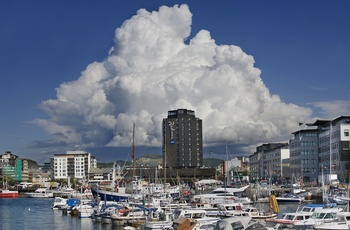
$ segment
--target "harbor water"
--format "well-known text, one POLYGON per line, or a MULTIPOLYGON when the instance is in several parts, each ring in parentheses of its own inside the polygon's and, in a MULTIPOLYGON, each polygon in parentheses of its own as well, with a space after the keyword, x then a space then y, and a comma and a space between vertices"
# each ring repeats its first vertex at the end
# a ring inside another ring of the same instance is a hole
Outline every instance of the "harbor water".
POLYGON ((84 218, 72 217, 69 215, 63 215, 61 210, 52 210, 51 208, 54 200, 49 198, 20 198, 16 199, 0 199, 0 230, 48 230, 55 229, 59 230, 82 229, 87 230, 92 229, 96 230, 113 229, 121 229, 120 227, 109 225, 103 225, 100 223, 95 223, 89 218, 84 218))
MULTIPOLYGON (((97 223, 88 218, 71 217, 70 215, 63 215, 61 210, 52 210, 51 207, 53 203, 53 199, 35 198, 20 198, 16 199, 0 199, 0 222, 1 220, 0 229, 3 230, 30 230, 53 229, 61 230, 80 229, 88 230, 91 229, 95 230, 114 229, 122 230, 123 228, 106 224, 97 223)), ((280 204, 280 214, 287 212, 295 212, 298 206, 298 203, 280 204)), ((263 203, 256 205, 260 208, 268 209, 268 204, 263 203)))

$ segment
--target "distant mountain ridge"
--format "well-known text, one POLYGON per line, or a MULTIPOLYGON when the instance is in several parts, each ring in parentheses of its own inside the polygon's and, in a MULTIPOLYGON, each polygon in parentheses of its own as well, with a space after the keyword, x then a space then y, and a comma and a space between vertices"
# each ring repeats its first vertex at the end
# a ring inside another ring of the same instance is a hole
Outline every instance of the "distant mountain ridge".
MULTIPOLYGON (((208 167, 215 168, 224 163, 222 159, 212 158, 204 158, 203 161, 205 167, 208 167)), ((146 154, 141 157, 137 158, 139 159, 146 158, 154 159, 154 160, 163 158, 163 156, 158 154, 146 154)), ((114 163, 115 162, 98 162, 97 165, 98 168, 112 168, 114 163)), ((34 161, 29 159, 25 159, 28 160, 29 168, 39 168, 40 166, 34 161)), ((122 165, 120 166, 126 165, 130 165, 131 163, 131 161, 126 161, 126 162, 122 160, 119 160, 115 161, 116 165, 122 165)))
POLYGON ((203 160, 204 166, 213 168, 217 168, 218 166, 223 164, 223 160, 222 159, 212 158, 204 158, 203 160))
MULTIPOLYGON (((224 163, 222 159, 212 158, 204 158, 203 161, 205 167, 210 167, 215 168, 224 163)), ((143 158, 158 159, 164 158, 162 157, 164 156, 157 154, 146 154, 143 156, 139 158, 143 158)))

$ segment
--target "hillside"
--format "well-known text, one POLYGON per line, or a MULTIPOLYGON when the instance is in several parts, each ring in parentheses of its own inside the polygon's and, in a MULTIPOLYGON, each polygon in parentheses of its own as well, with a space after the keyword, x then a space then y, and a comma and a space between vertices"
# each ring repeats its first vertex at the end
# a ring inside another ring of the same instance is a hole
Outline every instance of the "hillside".
POLYGON ((27 160, 28 164, 28 168, 31 169, 35 169, 39 168, 39 166, 37 162, 30 159, 26 159, 24 158, 21 160, 27 160))
MULTIPOLYGON (((105 163, 101 162, 98 162, 97 165, 98 168, 113 168, 113 166, 114 162, 105 163)), ((116 162, 115 160, 116 165, 121 165, 122 167, 125 163, 127 165, 131 162, 126 162, 121 160, 117 160, 116 162)))
MULTIPOLYGON (((212 158, 204 158, 203 160, 204 166, 208 167, 212 167, 215 168, 222 164, 223 164, 223 160, 222 159, 212 158)), ((153 159, 158 159, 162 158, 162 155, 156 154, 147 154, 142 157, 145 157, 153 159)))
MULTIPOLYGON (((205 167, 211 167, 215 168, 219 166, 219 165, 223 163, 223 160, 215 158, 204 158, 203 162, 205 167)), ((102 162, 98 162, 97 165, 98 168, 112 168, 114 162, 110 162, 106 163, 102 162)), ((161 159, 164 156, 157 154, 147 154, 139 158, 161 159)), ((29 168, 39 168, 39 165, 34 161, 29 159, 25 159, 29 162, 28 163, 29 168)), ((126 162, 122 160, 119 160, 115 162, 117 163, 115 164, 123 166, 124 164, 126 165, 130 165, 131 163, 130 161, 126 162)))
POLYGON ((214 168, 218 167, 218 166, 223 164, 223 160, 222 159, 212 158, 204 158, 203 160, 204 166, 214 168))

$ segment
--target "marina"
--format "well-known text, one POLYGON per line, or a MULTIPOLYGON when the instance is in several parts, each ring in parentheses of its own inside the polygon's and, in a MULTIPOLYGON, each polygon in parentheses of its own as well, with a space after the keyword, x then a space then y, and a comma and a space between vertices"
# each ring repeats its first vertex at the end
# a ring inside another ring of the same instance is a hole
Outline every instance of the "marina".
MULTIPOLYGON (((98 229, 124 229, 124 225, 103 224, 102 222, 96 221, 92 218, 81 218, 78 216, 66 215, 62 213, 62 210, 56 209, 52 209, 54 198, 20 198, 16 199, 0 199, 0 215, 2 218, 2 225, 3 229, 29 229, 38 228, 39 224, 41 229, 98 229)), ((278 214, 278 218, 282 218, 283 213, 295 212, 301 204, 292 202, 290 203, 284 203, 279 205, 280 211, 278 214)), ((262 203, 261 208, 265 210, 269 209, 269 203, 262 203)), ((157 224, 164 224, 161 226, 170 226, 169 222, 164 221, 157 224)), ((340 216, 344 219, 344 215, 338 214, 340 216)), ((307 205, 305 202, 301 205, 307 205)))
MULTIPOLYGON (((62 193, 53 192, 46 188, 39 188, 36 193, 50 193, 50 196, 42 195, 33 196, 28 192, 20 192, 18 198, 12 199, 0 199, 1 211, 3 218, 4 229, 23 229, 23 222, 30 226, 35 223, 30 218, 35 218, 36 225, 39 221, 41 226, 51 226, 55 229, 141 229, 149 230, 168 229, 168 230, 187 229, 199 230, 201 229, 218 230, 221 226, 242 225, 241 229, 251 228, 270 229, 311 229, 316 225, 324 228, 323 224, 333 223, 332 228, 343 225, 347 216, 340 213, 347 211, 347 206, 334 203, 329 203, 327 207, 321 197, 328 198, 320 188, 303 188, 305 192, 294 194, 292 189, 277 187, 275 185, 262 189, 259 184, 250 184, 235 188, 219 185, 215 188, 195 189, 189 192, 182 192, 189 188, 184 184, 176 185, 147 183, 136 178, 128 183, 125 188, 118 187, 116 183, 101 186, 90 182, 84 193, 92 195, 88 198, 81 193, 80 197, 61 197, 62 193), (285 196, 280 194, 290 194, 291 200, 281 200, 276 198, 285 196), (267 203, 259 198, 268 197, 267 203), (260 195, 254 199, 259 190, 260 195), (11 225, 15 219, 17 224, 11 225), (17 223, 18 218, 22 223, 17 223)), ((70 194, 76 194, 79 192, 72 190, 70 194)))

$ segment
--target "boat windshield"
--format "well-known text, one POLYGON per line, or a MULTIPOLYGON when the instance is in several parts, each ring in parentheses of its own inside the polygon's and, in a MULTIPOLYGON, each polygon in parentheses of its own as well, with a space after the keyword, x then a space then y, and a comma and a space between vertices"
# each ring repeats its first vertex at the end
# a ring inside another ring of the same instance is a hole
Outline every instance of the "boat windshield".
POLYGON ((322 213, 316 212, 312 214, 312 218, 317 219, 328 219, 333 218, 333 214, 331 213, 322 213))
POLYGON ((286 215, 284 218, 284 219, 289 220, 293 220, 295 216, 293 215, 286 215))
POLYGON ((193 219, 197 219, 204 218, 204 213, 193 213, 192 216, 193 219))
POLYGON ((301 212, 311 212, 313 208, 309 207, 303 207, 301 210, 301 212))
POLYGON ((219 206, 218 209, 220 211, 226 211, 225 207, 223 206, 219 206))

